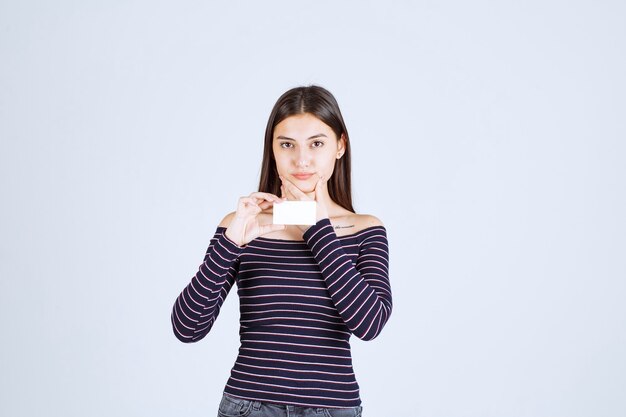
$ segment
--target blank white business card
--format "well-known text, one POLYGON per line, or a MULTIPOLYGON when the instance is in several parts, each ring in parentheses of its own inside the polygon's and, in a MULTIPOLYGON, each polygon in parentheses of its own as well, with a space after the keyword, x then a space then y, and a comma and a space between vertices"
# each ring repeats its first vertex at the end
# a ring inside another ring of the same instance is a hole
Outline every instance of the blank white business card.
POLYGON ((273 204, 273 224, 296 225, 312 225, 316 224, 316 201, 284 201, 284 202, 273 204))

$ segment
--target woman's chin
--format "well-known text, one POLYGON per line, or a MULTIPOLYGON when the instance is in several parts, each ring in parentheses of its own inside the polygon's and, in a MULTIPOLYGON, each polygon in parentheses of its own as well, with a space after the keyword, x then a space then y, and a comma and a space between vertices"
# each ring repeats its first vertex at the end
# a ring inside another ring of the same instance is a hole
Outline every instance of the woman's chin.
POLYGON ((309 179, 305 180, 298 180, 294 181, 294 185, 300 190, 305 193, 311 193, 315 191, 315 189, 316 183, 312 181, 309 179))

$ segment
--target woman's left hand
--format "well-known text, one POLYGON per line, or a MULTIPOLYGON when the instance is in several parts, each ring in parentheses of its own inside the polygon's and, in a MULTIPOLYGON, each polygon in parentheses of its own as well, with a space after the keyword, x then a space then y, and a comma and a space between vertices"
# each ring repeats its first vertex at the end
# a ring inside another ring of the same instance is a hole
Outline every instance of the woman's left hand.
MULTIPOLYGON (((316 201, 316 222, 324 218, 328 218, 328 213, 326 205, 325 205, 323 196, 328 194, 327 189, 327 180, 322 177, 318 172, 318 180, 314 192, 314 198, 312 198, 301 190, 294 184, 285 178, 280 176, 282 182, 281 189, 282 197, 292 201, 316 201)), ((311 226, 309 225, 296 225, 303 233, 311 226)))

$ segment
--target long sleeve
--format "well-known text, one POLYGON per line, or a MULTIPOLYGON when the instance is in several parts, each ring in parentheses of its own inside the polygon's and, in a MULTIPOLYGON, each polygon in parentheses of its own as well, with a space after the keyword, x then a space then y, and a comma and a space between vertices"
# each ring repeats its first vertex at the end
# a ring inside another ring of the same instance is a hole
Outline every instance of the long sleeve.
POLYGON ((335 233, 329 218, 320 220, 306 231, 303 236, 319 266, 331 297, 339 313, 349 330, 360 339, 368 341, 379 335, 390 316, 392 309, 392 297, 388 271, 389 267, 388 245, 385 228, 381 226, 370 228, 363 236, 359 243, 359 254, 355 266, 344 250, 335 233))
POLYGON ((223 302, 234 284, 238 269, 238 257, 243 248, 238 246, 224 235, 225 229, 219 227, 211 240, 203 261, 197 272, 175 301, 171 315, 171 320, 174 333, 179 340, 186 343, 196 342, 202 339, 211 329, 219 313, 223 302))

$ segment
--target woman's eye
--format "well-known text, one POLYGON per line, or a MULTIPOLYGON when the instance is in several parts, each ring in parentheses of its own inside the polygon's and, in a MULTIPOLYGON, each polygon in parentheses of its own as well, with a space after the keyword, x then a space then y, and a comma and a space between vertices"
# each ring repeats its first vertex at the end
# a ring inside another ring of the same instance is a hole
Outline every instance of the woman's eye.
POLYGON ((325 144, 321 141, 314 141, 313 143, 313 147, 320 147, 324 145, 325 144))
POLYGON ((288 142, 282 142, 280 145, 281 148, 288 148, 292 147, 292 144, 288 142))

